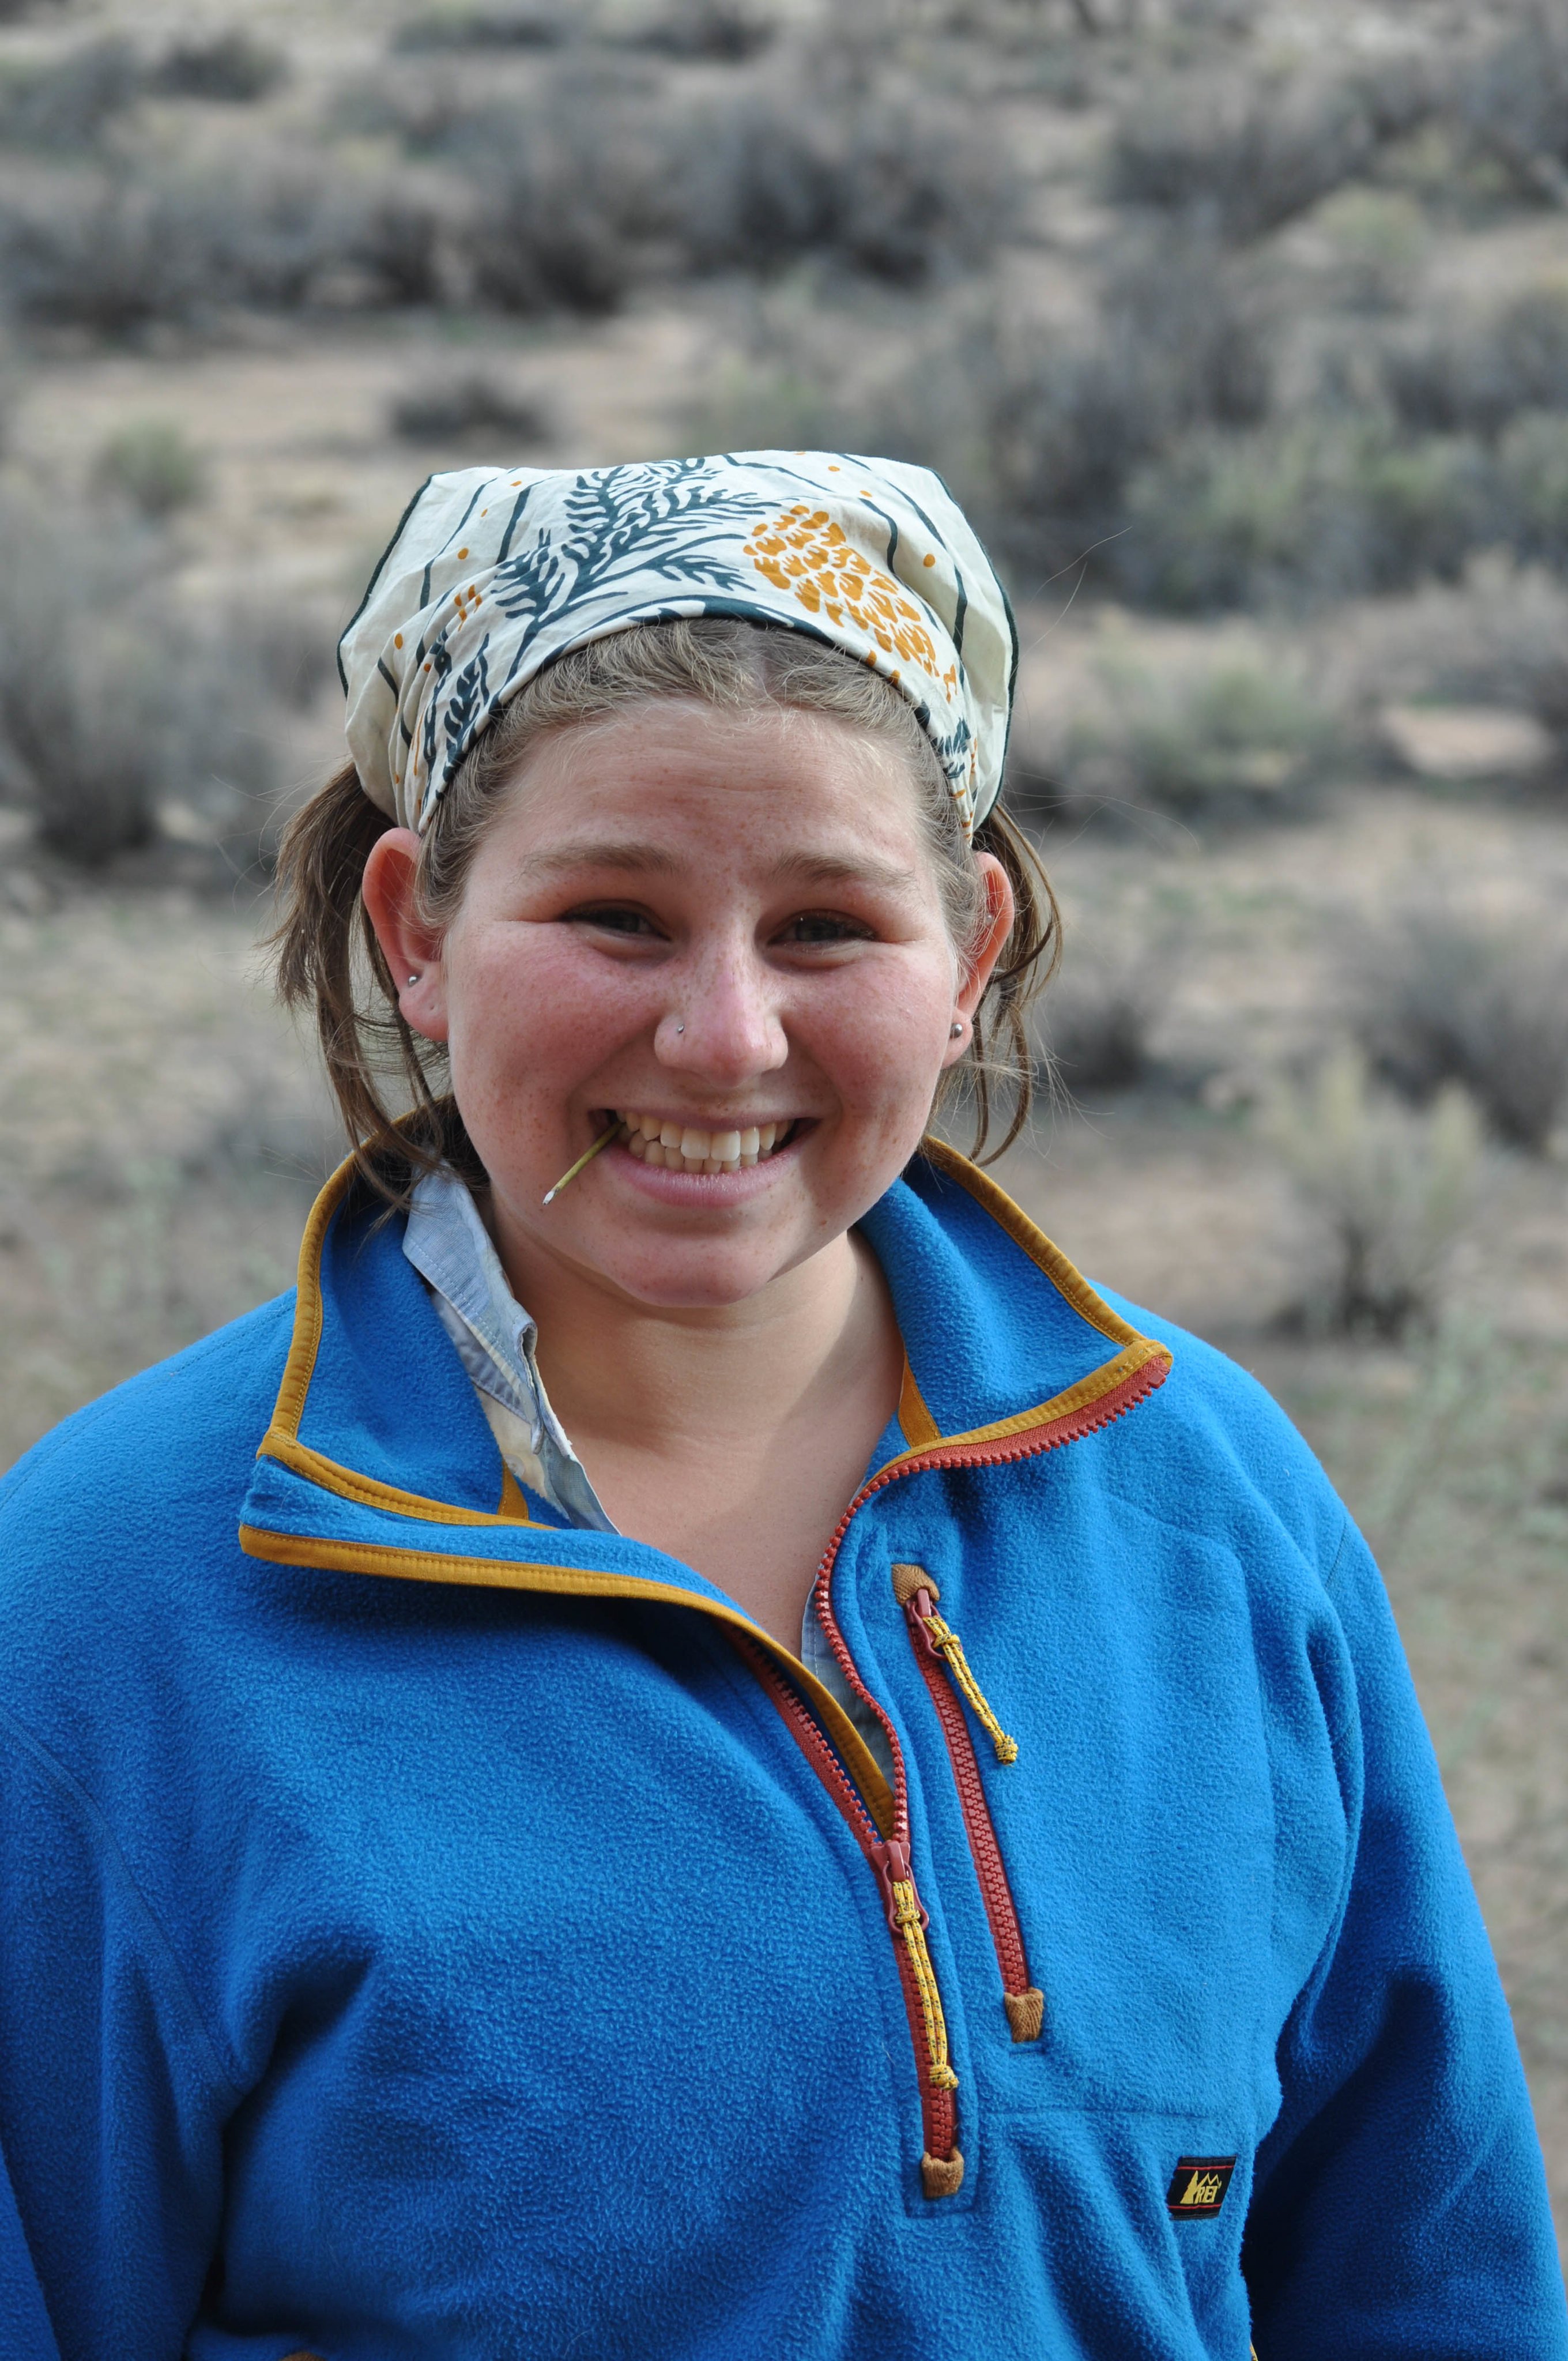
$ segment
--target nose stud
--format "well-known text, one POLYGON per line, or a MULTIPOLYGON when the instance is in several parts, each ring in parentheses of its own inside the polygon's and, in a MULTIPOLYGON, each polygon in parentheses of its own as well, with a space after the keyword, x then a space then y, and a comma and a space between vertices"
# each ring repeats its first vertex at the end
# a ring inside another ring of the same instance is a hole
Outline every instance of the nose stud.
POLYGON ((677 1024, 674 1028, 676 1035, 684 1035, 685 1029, 684 1024, 677 1024))

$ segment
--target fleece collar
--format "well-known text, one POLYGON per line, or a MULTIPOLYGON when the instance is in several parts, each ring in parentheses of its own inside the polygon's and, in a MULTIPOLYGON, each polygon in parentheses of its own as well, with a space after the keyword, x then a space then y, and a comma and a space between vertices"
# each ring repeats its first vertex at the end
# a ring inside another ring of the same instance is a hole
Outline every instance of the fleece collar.
MULTIPOLYGON (((313 1207, 302 1245, 294 1331, 280 1389, 241 1515, 240 1546, 259 1559, 388 1576, 659 1600, 701 1609, 762 1644, 808 1693, 873 1790, 884 1784, 843 1713, 800 1663, 694 1569, 630 1537, 532 1522, 419 1277, 402 1252, 400 1222, 387 1217, 356 1182, 351 1160, 329 1180, 313 1207)), ((1115 1313, 1001 1190, 964 1157, 932 1141, 861 1224, 888 1280, 907 1356, 899 1417, 908 1448, 879 1469, 868 1490, 930 1467, 992 1466, 1069 1444, 1135 1406, 1165 1378, 1170 1355, 1115 1313)))

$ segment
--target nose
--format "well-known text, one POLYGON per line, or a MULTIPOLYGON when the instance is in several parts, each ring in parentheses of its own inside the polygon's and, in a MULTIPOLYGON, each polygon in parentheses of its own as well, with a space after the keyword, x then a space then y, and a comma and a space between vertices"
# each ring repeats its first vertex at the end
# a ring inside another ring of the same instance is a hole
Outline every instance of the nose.
POLYGON ((654 1046, 659 1062, 668 1069, 730 1088, 784 1066, 790 1050, 780 1005, 780 979, 771 974, 749 940, 729 939, 696 947, 669 977, 670 1003, 656 1029, 654 1046))

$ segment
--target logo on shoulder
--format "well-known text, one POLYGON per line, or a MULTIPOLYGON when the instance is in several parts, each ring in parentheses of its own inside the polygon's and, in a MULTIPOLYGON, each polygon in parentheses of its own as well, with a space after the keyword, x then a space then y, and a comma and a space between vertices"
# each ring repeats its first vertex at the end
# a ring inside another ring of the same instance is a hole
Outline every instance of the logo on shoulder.
POLYGON ((1168 2211, 1175 2218, 1214 2215, 1221 2210, 1237 2161, 1234 2157, 1181 2157, 1178 2161, 1166 2197, 1168 2211))

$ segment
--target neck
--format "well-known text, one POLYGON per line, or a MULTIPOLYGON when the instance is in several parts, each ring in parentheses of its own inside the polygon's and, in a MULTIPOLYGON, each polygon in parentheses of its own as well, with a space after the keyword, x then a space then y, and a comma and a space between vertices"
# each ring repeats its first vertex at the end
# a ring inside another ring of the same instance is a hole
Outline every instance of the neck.
POLYGON ((698 1309, 648 1306, 611 1290, 599 1277, 506 1237, 503 1221, 498 1244, 510 1279, 538 1324, 538 1358, 550 1399, 619 1531, 656 1546, 704 1573, 792 1649, 798 1647, 806 1598, 819 1562, 898 1399, 905 1356, 891 1298, 874 1254, 850 1232, 740 1303, 698 1309))

